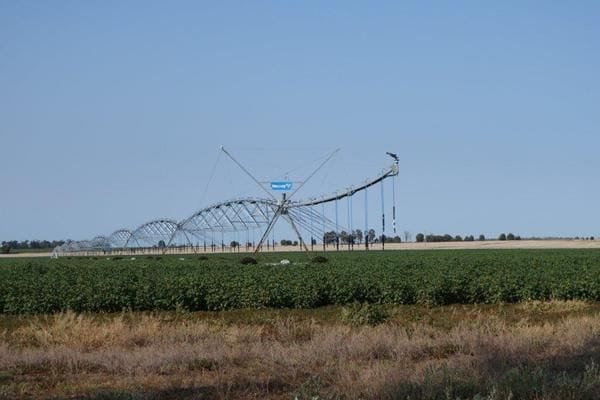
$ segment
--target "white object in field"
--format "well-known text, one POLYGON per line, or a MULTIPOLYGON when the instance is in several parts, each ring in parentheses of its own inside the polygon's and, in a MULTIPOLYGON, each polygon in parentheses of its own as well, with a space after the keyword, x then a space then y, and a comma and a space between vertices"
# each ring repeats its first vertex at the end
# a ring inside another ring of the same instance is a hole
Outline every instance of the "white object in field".
POLYGON ((290 261, 287 259, 282 259, 280 262, 281 265, 286 265, 290 264, 290 261))

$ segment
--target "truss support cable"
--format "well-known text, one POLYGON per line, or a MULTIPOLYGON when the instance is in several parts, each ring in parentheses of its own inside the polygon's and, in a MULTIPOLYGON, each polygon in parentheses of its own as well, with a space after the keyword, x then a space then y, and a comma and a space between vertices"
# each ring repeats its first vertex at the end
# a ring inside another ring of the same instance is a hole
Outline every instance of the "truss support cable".
POLYGON ((222 146, 221 145, 221 150, 237 165, 244 172, 266 193, 267 193, 269 197, 275 200, 277 200, 275 198, 251 173, 240 163, 222 146))
POLYGON ((337 148, 306 178, 302 183, 300 183, 297 187, 288 197, 289 198, 293 197, 318 171, 341 149, 337 148))
POLYGON ((222 153, 219 151, 214 165, 213 166, 209 180, 208 180, 201 198, 201 202, 204 202, 210 185, 215 174, 220 158, 222 153))

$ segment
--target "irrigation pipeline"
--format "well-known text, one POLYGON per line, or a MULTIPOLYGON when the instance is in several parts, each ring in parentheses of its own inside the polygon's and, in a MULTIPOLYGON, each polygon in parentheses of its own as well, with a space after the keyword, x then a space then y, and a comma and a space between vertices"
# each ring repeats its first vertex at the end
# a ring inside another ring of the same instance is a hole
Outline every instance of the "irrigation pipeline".
MULTIPOLYGON (((396 231, 396 220, 395 177, 399 174, 397 155, 388 153, 394 160, 393 164, 374 178, 362 184, 328 196, 302 201, 293 201, 284 195, 280 201, 263 188, 270 198, 242 198, 213 204, 196 212, 189 217, 181 221, 169 219, 155 219, 140 226, 134 230, 120 229, 107 236, 98 236, 91 240, 70 241, 55 249, 55 254, 95 251, 156 248, 166 252, 168 248, 181 245, 194 247, 194 239, 198 248, 200 241, 204 242, 204 248, 208 241, 213 251, 215 247, 215 233, 221 233, 221 248, 225 248, 225 235, 239 245, 240 231, 263 230, 262 237, 257 245, 252 244, 256 252, 262 249, 263 244, 269 245, 267 238, 272 231, 278 218, 283 217, 291 226, 296 233, 303 248, 309 251, 302 237, 302 230, 308 234, 313 249, 313 238, 322 238, 325 247, 325 233, 332 231, 336 233, 335 244, 339 250, 341 224, 339 218, 338 202, 346 197, 348 228, 352 228, 353 196, 362 191, 365 195, 365 238, 368 234, 368 188, 381 183, 382 230, 382 239, 385 240, 385 210, 383 181, 389 178, 393 180, 392 193, 393 197, 392 220, 394 232, 396 231), (335 203, 335 219, 331 220, 325 214, 325 206, 330 203, 335 203), (316 211, 314 206, 320 206, 321 212, 316 211)), ((258 182, 245 168, 223 149, 223 151, 239 165, 245 173, 258 182)), ((317 169, 321 168, 334 152, 317 169)), ((309 177, 315 175, 315 170, 309 177)), ((365 243, 368 249, 367 239, 365 243)))
POLYGON ((292 203, 289 207, 295 207, 310 206, 322 204, 340 200, 345 197, 352 196, 357 193, 377 184, 378 183, 383 181, 388 178, 398 176, 398 162, 396 161, 392 166, 377 177, 357 187, 354 187, 342 192, 338 192, 330 197, 326 197, 314 200, 303 201, 296 203, 292 203))

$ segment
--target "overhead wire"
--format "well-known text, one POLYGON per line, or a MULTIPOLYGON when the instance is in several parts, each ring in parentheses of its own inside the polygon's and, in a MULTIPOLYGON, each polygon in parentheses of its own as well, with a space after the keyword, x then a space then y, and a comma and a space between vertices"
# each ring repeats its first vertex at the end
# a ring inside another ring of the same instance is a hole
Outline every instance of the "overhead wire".
POLYGON ((206 198, 206 195, 208 191, 209 187, 216 172, 216 171, 222 152, 218 150, 218 154, 210 175, 200 200, 201 206, 202 206, 206 198))

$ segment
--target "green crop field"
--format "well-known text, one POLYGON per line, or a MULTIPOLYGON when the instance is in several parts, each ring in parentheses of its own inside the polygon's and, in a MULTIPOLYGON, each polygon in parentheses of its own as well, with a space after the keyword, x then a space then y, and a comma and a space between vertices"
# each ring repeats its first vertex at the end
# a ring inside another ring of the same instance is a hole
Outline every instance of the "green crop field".
POLYGON ((309 257, 300 253, 261 254, 256 265, 241 265, 239 254, 223 254, 150 257, 79 257, 52 259, 0 259, 0 311, 7 314, 50 313, 68 310, 79 312, 109 312, 125 310, 222 310, 240 308, 308 308, 357 302, 388 304, 422 304, 431 305, 512 302, 554 299, 600 300, 600 250, 476 250, 453 250, 449 251, 430 251, 348 252, 328 254, 329 262, 320 264, 312 263, 309 257), (291 260, 289 265, 278 265, 283 258, 291 260))

